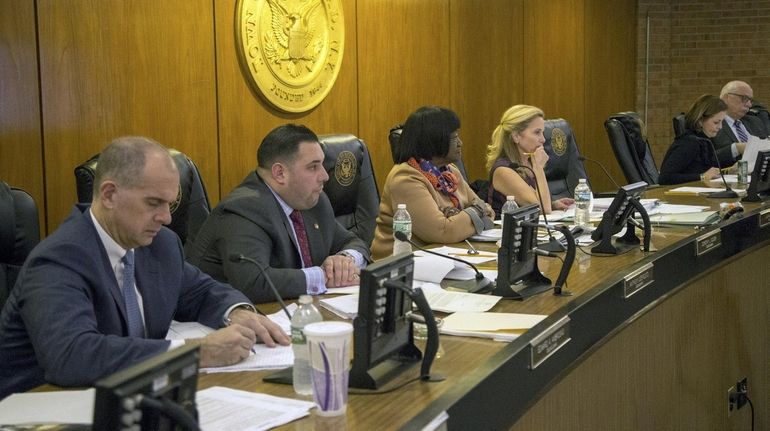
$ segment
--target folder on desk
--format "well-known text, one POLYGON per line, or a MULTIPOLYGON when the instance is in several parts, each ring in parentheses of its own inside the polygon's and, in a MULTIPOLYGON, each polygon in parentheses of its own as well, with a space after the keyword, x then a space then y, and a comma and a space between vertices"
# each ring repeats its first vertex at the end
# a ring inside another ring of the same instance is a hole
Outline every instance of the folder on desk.
POLYGON ((649 216, 652 224, 664 224, 687 225, 695 226, 712 224, 719 221, 719 215, 717 211, 703 211, 699 212, 664 214, 655 214, 649 216))
POLYGON ((468 312, 456 312, 444 318, 439 332, 447 335, 468 336, 490 338, 501 341, 511 341, 547 317, 546 315, 540 315, 512 313, 468 312))

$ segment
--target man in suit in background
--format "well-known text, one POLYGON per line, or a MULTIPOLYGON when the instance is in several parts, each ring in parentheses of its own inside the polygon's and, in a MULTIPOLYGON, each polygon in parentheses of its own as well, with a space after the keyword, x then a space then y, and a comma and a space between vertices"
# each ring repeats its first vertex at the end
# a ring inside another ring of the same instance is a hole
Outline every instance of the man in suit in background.
POLYGON ((304 126, 289 124, 274 129, 264 138, 257 152, 258 167, 214 209, 198 233, 194 242, 186 246, 188 261, 219 280, 229 283, 242 291, 255 303, 276 301, 267 283, 266 274, 273 280, 281 296, 291 298, 304 294, 322 294, 329 288, 358 284, 358 274, 369 258, 368 247, 354 234, 346 230, 336 220, 329 200, 322 189, 329 177, 323 166, 324 153, 315 134, 304 126), (255 260, 265 268, 264 272, 251 262, 237 260, 240 255, 255 260))
POLYGON ((17 391, 25 391, 46 382, 64 386, 88 386, 101 378, 187 342, 200 344, 201 366, 217 366, 233 364, 245 358, 258 338, 269 346, 288 345, 288 338, 277 325, 257 313, 246 297, 232 287, 219 283, 185 261, 179 237, 162 225, 170 223, 170 204, 176 200, 179 187, 179 173, 167 150, 152 140, 140 137, 117 138, 101 154, 97 167, 92 205, 77 205, 62 225, 31 252, 0 316, 0 398, 17 391), (197 321, 214 328, 222 328, 201 339, 170 342, 164 339, 172 318, 181 321, 197 321))
POLYGON ((741 158, 750 135, 762 138, 766 138, 768 133, 760 119, 752 115, 746 115, 753 104, 753 90, 748 84, 742 81, 730 81, 721 89, 720 98, 727 104, 728 109, 720 131, 712 140, 716 149, 720 165, 724 167, 734 164, 741 158))

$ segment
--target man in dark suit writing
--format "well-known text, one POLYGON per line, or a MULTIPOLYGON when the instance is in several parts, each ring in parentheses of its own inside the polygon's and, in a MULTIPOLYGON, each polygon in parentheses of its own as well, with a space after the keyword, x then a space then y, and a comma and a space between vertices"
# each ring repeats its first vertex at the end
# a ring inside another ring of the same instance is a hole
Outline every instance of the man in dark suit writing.
POLYGON ((369 258, 368 247, 354 234, 346 230, 336 221, 329 199, 323 192, 324 183, 329 179, 323 167, 324 153, 314 132, 303 126, 288 124, 274 129, 264 138, 257 152, 258 167, 215 208, 199 231, 194 242, 186 246, 188 261, 219 280, 225 281, 244 292, 254 303, 275 301, 267 283, 265 275, 255 264, 230 259, 241 255, 255 260, 263 266, 283 297, 291 298, 304 294, 320 294, 331 288, 357 284, 359 272, 369 258))
POLYGON ((33 250, 19 274, 18 280, 0 316, 0 398, 16 391, 23 391, 46 382, 64 386, 86 386, 105 376, 187 342, 201 344, 201 366, 233 365, 247 356, 258 338, 269 346, 288 345, 288 338, 276 324, 257 314, 244 295, 229 286, 219 283, 185 261, 178 236, 162 225, 170 223, 170 204, 175 201, 179 188, 179 173, 167 150, 149 138, 125 137, 114 140, 101 154, 96 171, 93 205, 77 205, 61 226, 33 250), (201 339, 170 342, 164 339, 172 318, 181 321, 197 321, 214 328, 222 328, 201 339))
POLYGON ((762 138, 766 138, 768 133, 759 118, 747 114, 753 103, 753 90, 748 84, 742 81, 730 81, 720 91, 720 97, 728 106, 727 112, 720 131, 712 140, 717 151, 719 162, 722 167, 732 165, 740 159, 750 135, 762 138))

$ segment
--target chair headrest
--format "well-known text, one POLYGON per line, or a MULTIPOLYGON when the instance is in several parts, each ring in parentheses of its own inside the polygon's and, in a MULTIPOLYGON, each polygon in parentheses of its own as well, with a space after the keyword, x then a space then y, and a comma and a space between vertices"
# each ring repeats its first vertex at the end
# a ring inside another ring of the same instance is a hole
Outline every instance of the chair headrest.
POLYGON ((391 153, 394 163, 397 163, 400 158, 398 154, 399 145, 403 127, 403 124, 398 124, 390 129, 388 137, 391 149, 391 153))
POLYGON ((634 149, 638 157, 638 160, 643 160, 646 154, 648 145, 646 140, 643 135, 640 125, 640 118, 637 112, 622 112, 608 117, 619 122, 624 133, 634 149))
POLYGON ((0 181, 0 220, 4 220, 0 225, 0 262, 21 265, 29 253, 40 240, 38 214, 36 205, 32 197, 23 190, 11 187, 4 182, 0 181))
POLYGON ((329 174, 329 179, 323 189, 334 206, 334 211, 336 215, 352 213, 356 210, 359 185, 362 173, 361 167, 366 154, 364 145, 359 138, 351 134, 333 134, 318 136, 325 156, 323 165, 329 174))

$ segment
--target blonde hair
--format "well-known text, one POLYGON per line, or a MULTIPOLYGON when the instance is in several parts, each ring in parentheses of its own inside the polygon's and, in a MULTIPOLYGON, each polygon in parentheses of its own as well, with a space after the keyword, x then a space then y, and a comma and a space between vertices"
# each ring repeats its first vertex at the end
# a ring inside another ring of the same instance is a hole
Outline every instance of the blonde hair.
POLYGON ((490 171, 496 160, 503 156, 514 162, 520 163, 517 148, 512 136, 514 132, 522 133, 528 127, 532 120, 539 117, 544 119, 544 112, 540 109, 536 107, 527 105, 515 105, 506 110, 501 119, 499 124, 492 133, 492 138, 487 150, 487 161, 486 166, 488 171, 490 171))

